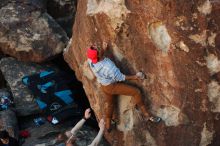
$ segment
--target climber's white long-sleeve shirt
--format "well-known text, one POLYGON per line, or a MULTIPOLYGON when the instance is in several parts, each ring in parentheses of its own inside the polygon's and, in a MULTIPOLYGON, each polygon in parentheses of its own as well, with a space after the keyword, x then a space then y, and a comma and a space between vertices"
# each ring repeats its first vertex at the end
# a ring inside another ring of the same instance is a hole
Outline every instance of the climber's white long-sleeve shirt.
POLYGON ((97 81, 104 86, 106 86, 113 83, 120 81, 125 81, 125 75, 120 72, 120 71, 112 61, 108 58, 104 58, 104 59, 94 64, 94 62, 93 64, 89 58, 88 61, 88 62, 91 69, 97 78, 97 81))

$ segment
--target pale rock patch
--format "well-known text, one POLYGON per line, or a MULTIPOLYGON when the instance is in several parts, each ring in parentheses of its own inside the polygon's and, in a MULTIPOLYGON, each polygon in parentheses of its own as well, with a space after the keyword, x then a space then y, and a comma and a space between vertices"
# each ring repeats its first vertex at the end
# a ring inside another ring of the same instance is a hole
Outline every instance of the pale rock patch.
POLYGON ((215 39, 217 35, 216 33, 211 32, 211 36, 208 37, 208 42, 210 46, 215 47, 215 39))
POLYGON ((163 118, 161 119, 165 122, 166 126, 177 126, 181 124, 187 124, 189 122, 188 117, 184 114, 183 114, 179 108, 172 105, 168 105, 158 109, 157 112, 157 116, 163 118))
POLYGON ((98 0, 88 0, 87 7, 87 15, 91 16, 95 15, 99 13, 104 13, 110 18, 112 26, 115 30, 118 26, 119 28, 124 21, 123 19, 125 18, 130 11, 126 8, 125 4, 125 0, 102 0, 98 2, 96 1, 98 0))
POLYGON ((213 54, 210 54, 206 57, 205 57, 207 68, 208 68, 211 75, 212 75, 219 72, 220 70, 220 61, 217 56, 213 54))
POLYGON ((199 12, 205 15, 206 15, 210 14, 212 10, 212 6, 210 1, 208 0, 206 0, 204 3, 197 8, 199 12))
POLYGON ((189 47, 183 42, 185 41, 180 41, 177 45, 180 49, 188 53, 189 51, 189 47))
POLYGON ((160 22, 151 23, 148 27, 148 32, 150 37, 158 49, 159 48, 163 53, 167 53, 170 48, 171 40, 171 38, 168 32, 166 27, 163 23, 159 21, 160 22))
POLYGON ((203 46, 204 47, 208 44, 206 43, 207 37, 207 32, 205 29, 202 33, 198 34, 190 35, 189 38, 194 41, 194 42, 203 46))
POLYGON ((208 97, 210 102, 213 103, 214 107, 210 110, 213 112, 220 112, 220 86, 218 82, 213 80, 208 84, 208 97))
POLYGON ((201 133, 201 138, 200 145, 198 146, 208 146, 210 143, 211 145, 211 143, 213 139, 213 137, 214 131, 209 131, 207 128, 207 126, 205 122, 203 128, 203 129, 201 133))

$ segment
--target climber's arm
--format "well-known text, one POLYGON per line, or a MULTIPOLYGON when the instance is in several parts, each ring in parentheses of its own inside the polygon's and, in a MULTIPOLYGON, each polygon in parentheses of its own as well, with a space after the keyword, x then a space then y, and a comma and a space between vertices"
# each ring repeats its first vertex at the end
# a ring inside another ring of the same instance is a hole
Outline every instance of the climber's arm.
POLYGON ((91 117, 91 112, 90 114, 91 111, 89 107, 88 110, 87 108, 84 114, 84 118, 82 119, 72 128, 71 133, 72 135, 76 135, 76 134, 79 130, 79 128, 80 130, 83 125, 84 125, 85 121, 91 117))
POLYGON ((88 146, 98 146, 98 145, 100 142, 104 133, 105 125, 105 123, 103 119, 101 119, 99 123, 99 127, 100 129, 97 135, 90 145, 88 146))

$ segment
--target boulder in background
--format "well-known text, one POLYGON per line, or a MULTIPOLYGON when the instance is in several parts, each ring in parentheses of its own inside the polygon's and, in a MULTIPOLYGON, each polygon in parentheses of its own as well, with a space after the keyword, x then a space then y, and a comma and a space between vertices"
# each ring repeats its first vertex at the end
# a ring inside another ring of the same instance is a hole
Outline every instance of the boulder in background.
POLYGON ((34 4, 22 2, 12 2, 0 8, 0 49, 3 53, 24 61, 40 62, 44 61, 62 52, 68 40, 66 33, 52 17, 45 12, 41 12, 41 8, 36 7, 34 4))
POLYGON ((22 77, 33 74, 38 73, 43 70, 45 70, 52 67, 48 66, 41 66, 37 64, 33 63, 28 63, 20 61, 17 61, 16 59, 9 57, 8 58, 4 58, 0 60, 0 68, 8 85, 9 86, 13 97, 16 110, 18 114, 18 116, 25 116, 35 114, 40 112, 40 110, 38 106, 35 101, 34 97, 30 90, 29 90, 27 86, 25 86, 22 82, 22 77))

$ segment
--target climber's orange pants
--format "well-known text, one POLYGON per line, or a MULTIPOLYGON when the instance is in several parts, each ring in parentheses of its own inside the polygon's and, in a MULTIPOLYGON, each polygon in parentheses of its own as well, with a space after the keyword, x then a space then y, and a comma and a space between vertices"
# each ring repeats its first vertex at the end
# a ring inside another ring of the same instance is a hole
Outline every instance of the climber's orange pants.
MULTIPOLYGON (((141 110, 144 115, 147 116, 149 115, 145 107, 141 97, 141 93, 139 89, 130 85, 123 83, 115 83, 105 86, 101 86, 104 93, 105 93, 106 99, 105 97, 106 103, 106 119, 109 120, 111 120, 113 112, 114 105, 114 101, 113 97, 115 97, 112 95, 124 95, 131 96, 133 97, 133 101, 135 105, 139 105, 138 106, 141 110)), ((106 126, 108 127, 109 122, 107 121, 106 126)))

